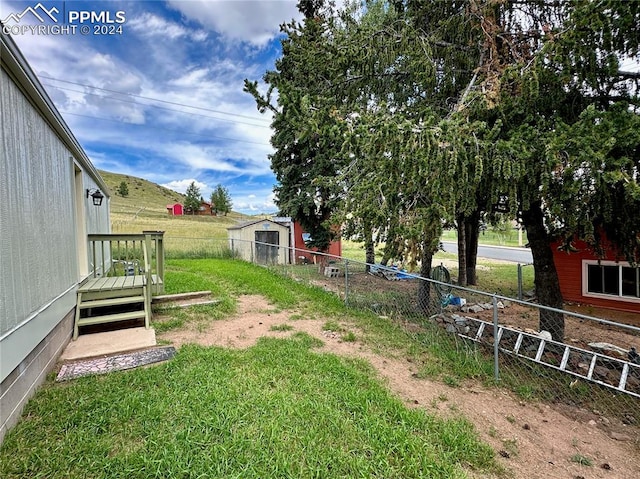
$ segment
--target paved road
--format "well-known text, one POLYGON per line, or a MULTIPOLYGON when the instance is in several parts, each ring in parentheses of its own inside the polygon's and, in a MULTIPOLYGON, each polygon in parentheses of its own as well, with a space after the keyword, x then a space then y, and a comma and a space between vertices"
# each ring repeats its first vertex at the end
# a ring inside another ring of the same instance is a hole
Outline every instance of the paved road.
MULTIPOLYGON (((522 263, 523 264, 532 263, 532 257, 530 249, 526 248, 501 247, 497 246, 489 246, 479 245, 478 250, 478 257, 492 259, 522 263)), ((444 241, 443 245, 446 252, 457 254, 457 242, 448 242, 444 241)))

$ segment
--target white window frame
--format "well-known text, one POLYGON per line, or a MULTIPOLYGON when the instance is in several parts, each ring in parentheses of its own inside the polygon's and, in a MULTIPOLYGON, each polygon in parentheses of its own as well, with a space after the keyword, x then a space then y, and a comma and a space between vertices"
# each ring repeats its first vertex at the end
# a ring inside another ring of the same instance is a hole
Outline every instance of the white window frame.
POLYGON ((626 262, 620 262, 601 260, 602 261, 592 260, 582 260, 582 280, 581 284, 582 288, 582 296, 633 303, 640 303, 640 298, 636 297, 622 295, 622 267, 631 267, 630 263, 626 262), (588 292, 588 268, 590 265, 609 266, 618 266, 619 295, 611 294, 588 292))

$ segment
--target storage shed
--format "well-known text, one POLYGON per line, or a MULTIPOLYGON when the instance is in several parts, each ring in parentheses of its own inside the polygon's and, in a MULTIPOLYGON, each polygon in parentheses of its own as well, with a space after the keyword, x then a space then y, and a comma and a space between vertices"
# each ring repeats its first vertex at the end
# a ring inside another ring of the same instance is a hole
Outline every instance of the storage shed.
POLYGON ((288 227, 267 219, 258 219, 239 224, 228 229, 229 246, 239 257, 247 261, 263 264, 289 264, 290 232, 288 227))
POLYGON ((171 204, 166 206, 169 216, 180 216, 184 214, 183 211, 183 205, 179 203, 174 203, 176 204, 171 204))

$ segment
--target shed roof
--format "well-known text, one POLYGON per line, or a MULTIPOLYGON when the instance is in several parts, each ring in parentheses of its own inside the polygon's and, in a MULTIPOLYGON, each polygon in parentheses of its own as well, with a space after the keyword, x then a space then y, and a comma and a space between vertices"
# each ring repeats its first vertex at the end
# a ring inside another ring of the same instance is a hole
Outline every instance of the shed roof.
POLYGON ((234 230, 243 229, 250 226, 267 222, 283 228, 289 228, 289 227, 280 223, 267 219, 258 219, 256 220, 252 220, 237 224, 237 225, 227 228, 227 230, 234 230))

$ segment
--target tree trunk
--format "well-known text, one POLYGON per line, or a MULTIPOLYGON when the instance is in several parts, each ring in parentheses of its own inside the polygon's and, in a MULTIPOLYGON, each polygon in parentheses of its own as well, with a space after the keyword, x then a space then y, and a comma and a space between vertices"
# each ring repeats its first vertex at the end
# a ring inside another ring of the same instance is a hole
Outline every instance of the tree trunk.
POLYGON ((457 227, 458 260, 458 285, 463 286, 467 286, 467 253, 466 248, 467 244, 466 235, 467 228, 466 227, 467 222, 464 214, 458 214, 456 219, 457 227))
POLYGON ((465 250, 466 254, 466 263, 467 273, 466 275, 467 285, 477 285, 477 255, 480 230, 480 212, 478 209, 466 218, 465 227, 465 234, 466 246, 465 250))
MULTIPOLYGON (((537 297, 540 304, 558 309, 563 309, 563 300, 559 285, 557 273, 550 244, 550 240, 545 227, 540 201, 532 204, 529 210, 523 212, 523 224, 526 229, 533 259, 535 277, 534 282, 537 297)), ((549 331, 555 341, 564 341, 564 314, 552 312, 540 309, 539 329, 549 331)))
POLYGON ((371 229, 367 224, 364 231, 365 235, 365 254, 366 270, 367 274, 370 270, 370 265, 375 264, 375 246, 371 229))

